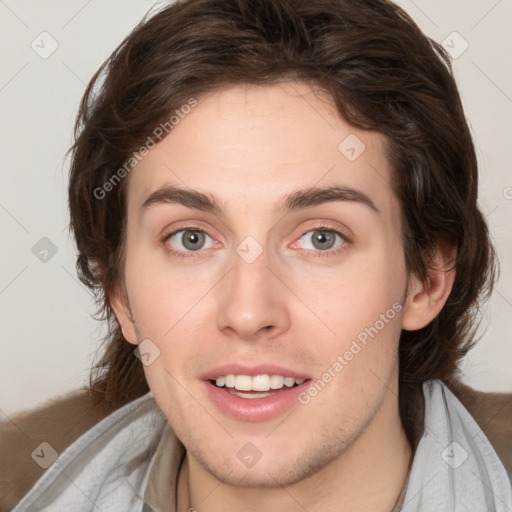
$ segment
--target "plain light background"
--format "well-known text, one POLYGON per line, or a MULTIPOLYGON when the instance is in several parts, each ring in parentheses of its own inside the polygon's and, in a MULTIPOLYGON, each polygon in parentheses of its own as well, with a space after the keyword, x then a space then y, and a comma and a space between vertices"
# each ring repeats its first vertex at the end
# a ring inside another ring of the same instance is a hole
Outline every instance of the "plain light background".
MULTIPOLYGON (((75 250, 68 231, 67 194, 67 162, 63 156, 71 144, 74 118, 86 84, 96 70, 155 2, 144 0, 103 1, 93 0, 51 0, 44 2, 24 0, 0 0, 0 45, 2 58, 0 68, 0 170, 0 314, 1 328, 0 379, 0 420, 16 411, 34 407, 50 398, 84 386, 104 329, 91 316, 96 309, 88 290, 78 281, 75 271, 75 250), (41 247, 49 251, 45 261, 41 261, 41 247)), ((500 256, 502 274, 483 319, 481 341, 463 362, 464 381, 477 389, 512 392, 512 342, 509 323, 512 316, 512 181, 510 150, 512 143, 512 68, 510 64, 512 5, 511 0, 399 0, 399 4, 409 13, 427 35, 439 42, 445 41, 454 56, 454 66, 466 113, 475 139, 480 165, 480 203, 489 223, 500 256)))

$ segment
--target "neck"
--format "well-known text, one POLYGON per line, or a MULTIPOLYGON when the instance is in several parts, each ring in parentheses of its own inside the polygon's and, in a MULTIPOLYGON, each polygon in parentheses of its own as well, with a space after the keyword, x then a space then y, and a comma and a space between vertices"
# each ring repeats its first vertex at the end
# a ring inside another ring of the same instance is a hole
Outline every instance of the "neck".
POLYGON ((412 451, 399 419, 396 395, 390 389, 382 406, 361 434, 342 454, 311 476, 290 486, 275 488, 248 488, 231 486, 218 481, 187 453, 179 475, 177 495, 178 512, 196 509, 200 512, 223 512, 227 509, 248 512, 264 510, 279 510, 283 512, 364 512, 392 512, 406 481, 412 459, 412 451), (386 404, 388 400, 395 405, 386 404))

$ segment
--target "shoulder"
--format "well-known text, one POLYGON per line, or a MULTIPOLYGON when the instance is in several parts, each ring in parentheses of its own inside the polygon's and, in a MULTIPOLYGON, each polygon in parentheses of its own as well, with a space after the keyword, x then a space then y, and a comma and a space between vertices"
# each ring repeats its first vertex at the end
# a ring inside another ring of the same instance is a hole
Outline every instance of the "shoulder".
POLYGON ((33 486, 45 471, 44 466, 51 461, 52 454, 62 452, 80 436, 108 415, 96 407, 88 390, 82 389, 55 398, 34 409, 17 413, 2 421, 0 427, 0 512, 11 510, 33 486), (40 445, 47 442, 50 447, 40 445))
POLYGON ((512 481, 512 393, 485 392, 476 390, 465 384, 459 381, 455 381, 446 384, 473 417, 488 439, 493 446, 498 456, 507 470, 509 476, 512 481))

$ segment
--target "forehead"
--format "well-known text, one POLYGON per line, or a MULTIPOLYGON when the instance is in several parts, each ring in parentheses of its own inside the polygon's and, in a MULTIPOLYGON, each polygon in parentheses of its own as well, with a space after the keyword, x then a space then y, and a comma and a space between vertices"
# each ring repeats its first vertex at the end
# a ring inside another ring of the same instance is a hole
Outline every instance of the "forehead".
POLYGON ((128 196, 130 209, 140 208, 149 194, 166 185, 172 185, 191 188, 213 194, 227 208, 231 206, 247 210, 249 205, 273 208, 283 196, 299 188, 339 185, 362 191, 384 209, 392 207, 393 195, 390 185, 390 172, 386 155, 386 139, 382 134, 356 129, 341 118, 331 97, 323 91, 298 82, 288 82, 270 86, 236 85, 197 97, 197 105, 183 115, 167 137, 149 152, 132 171, 129 178, 128 196))

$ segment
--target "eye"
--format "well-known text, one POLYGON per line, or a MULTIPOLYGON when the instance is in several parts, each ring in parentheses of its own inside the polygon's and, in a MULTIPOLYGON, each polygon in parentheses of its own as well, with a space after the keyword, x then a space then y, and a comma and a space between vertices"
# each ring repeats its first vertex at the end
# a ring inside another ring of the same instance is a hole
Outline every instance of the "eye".
POLYGON ((195 252, 204 249, 211 248, 213 245, 213 239, 202 230, 192 229, 182 229, 164 237, 167 246, 170 246, 169 251, 177 254, 185 252, 195 252))
POLYGON ((346 241, 344 236, 340 233, 331 229, 327 229, 317 228, 303 233, 299 240, 302 249, 315 250, 324 252, 341 247, 346 241))

